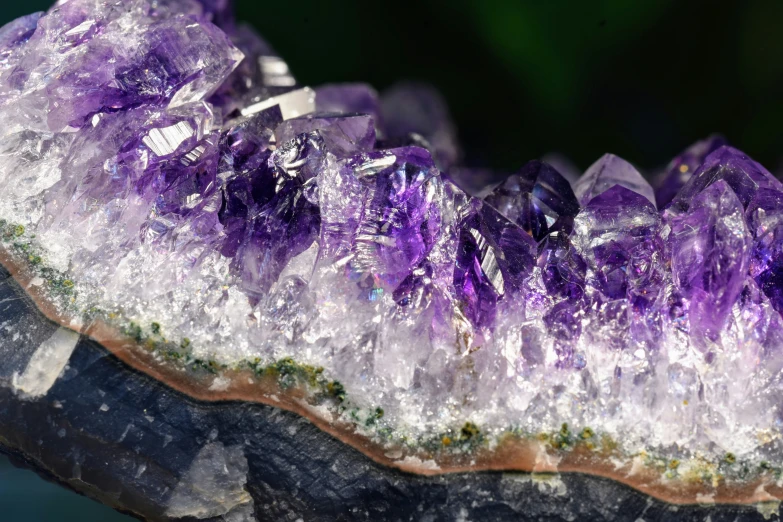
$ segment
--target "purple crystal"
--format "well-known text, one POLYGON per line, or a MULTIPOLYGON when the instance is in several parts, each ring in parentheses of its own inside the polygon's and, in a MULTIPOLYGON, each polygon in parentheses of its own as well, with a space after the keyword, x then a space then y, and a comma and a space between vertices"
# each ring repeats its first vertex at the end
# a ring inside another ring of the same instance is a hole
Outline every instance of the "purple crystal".
POLYGON ((402 139, 414 134, 423 137, 441 167, 445 170, 459 161, 460 155, 455 126, 452 122, 445 101, 435 89, 427 85, 415 83, 402 83, 394 86, 383 93, 381 101, 384 135, 390 139, 402 139))
POLYGON ((425 261, 418 267, 414 268, 410 274, 397 286, 393 293, 393 300, 400 306, 404 307, 421 308, 428 299, 432 288, 431 285, 433 274, 431 263, 425 261))
POLYGON ((233 171, 246 172, 260 168, 267 160, 269 155, 268 149, 274 135, 274 130, 282 121, 282 115, 278 105, 250 116, 233 120, 231 125, 224 129, 221 145, 221 172, 233 171))
POLYGON ((563 369, 575 366, 575 357, 574 345, 582 333, 582 326, 579 302, 565 300, 555 304, 552 308, 543 318, 544 323, 549 333, 554 339, 554 350, 557 355, 556 367, 563 369))
POLYGON ((749 267, 751 244, 751 237, 745 222, 742 203, 726 181, 718 179, 693 198, 686 212, 669 219, 672 275, 677 288, 690 303, 689 313, 691 333, 698 338, 716 339, 725 323, 734 304, 743 288, 749 267))
POLYGON ((43 12, 38 12, 17 19, 0 28, 0 65, 4 65, 5 60, 12 54, 17 47, 25 43, 31 38, 37 27, 38 22, 44 14, 43 12))
POLYGON ((221 254, 232 259, 232 271, 240 278, 240 287, 255 299, 260 298, 276 281, 289 260, 307 249, 317 239, 320 229, 320 215, 318 207, 307 196, 312 181, 324 160, 324 142, 317 133, 297 135, 271 153, 267 148, 272 132, 270 127, 280 121, 280 110, 267 110, 242 119, 224 132, 221 141, 221 168, 233 173, 225 182, 223 189, 223 203, 219 216, 224 229, 224 240, 221 247, 221 254))
MULTIPOLYGON (((317 239, 320 228, 319 208, 305 197, 305 187, 302 179, 295 170, 279 168, 279 150, 269 155, 268 161, 257 170, 237 175, 226 182, 224 190, 224 204, 220 212, 220 220, 226 230, 226 238, 221 251, 224 256, 232 257, 232 269, 239 277, 241 288, 253 298, 261 298, 276 281, 290 259, 303 252, 317 239)), ((320 153, 319 146, 316 142, 302 154, 315 155, 320 153)))
MULTIPOLYGON (((554 306, 550 312, 544 317, 544 321, 551 334, 559 341, 574 341, 581 335, 581 323, 577 309, 576 303, 567 301, 562 301, 554 306)), ((568 366, 567 363, 562 366, 568 366)))
POLYGON ((335 257, 351 255, 346 268, 357 276, 365 274, 380 277, 382 285, 394 288, 422 261, 432 247, 440 229, 440 214, 435 199, 442 182, 429 153, 421 148, 412 147, 358 154, 344 163, 338 174, 341 180, 333 192, 321 193, 322 210, 325 204, 322 244, 326 254, 335 257))
POLYGON ((167 161, 146 172, 136 185, 142 187, 149 196, 155 194, 153 210, 159 216, 170 214, 187 214, 217 189, 217 185, 218 137, 217 133, 212 133, 195 143, 172 161, 167 161))
POLYGON ((221 203, 217 180, 218 149, 219 133, 210 131, 214 116, 210 108, 202 103, 175 108, 163 113, 157 113, 137 130, 138 134, 125 142, 120 148, 119 154, 105 165, 113 175, 92 186, 90 196, 106 202, 110 197, 120 198, 129 196, 125 189, 132 182, 133 191, 150 207, 150 216, 141 227, 141 235, 146 242, 154 242, 160 245, 174 241, 175 235, 180 244, 185 243, 183 233, 191 240, 198 240, 208 243, 217 237, 217 212, 221 203))
POLYGON ((693 144, 676 157, 668 164, 659 181, 655 192, 658 208, 663 208, 669 204, 702 164, 707 156, 718 148, 727 144, 726 139, 720 135, 712 135, 707 138, 693 144))
MULTIPOLYGON (((242 237, 232 265, 241 278, 241 286, 249 295, 261 297, 276 281, 290 259, 307 250, 318 235, 320 223, 318 208, 303 197, 301 187, 294 181, 289 181, 279 187, 272 198, 268 202, 254 200, 254 207, 249 214, 249 222, 242 237)), ((251 185, 264 185, 266 181, 251 180, 251 185)))
POLYGON ((501 299, 514 299, 513 295, 521 290, 523 281, 529 274, 534 264, 536 245, 532 237, 519 227, 504 217, 496 210, 478 200, 472 200, 470 211, 460 224, 456 263, 454 270, 454 286, 464 314, 477 328, 494 326, 497 302, 501 299))
POLYGON ((670 212, 681 212, 687 210, 698 195, 710 185, 720 180, 725 181, 739 199, 743 207, 747 207, 751 200, 759 189, 769 189, 783 192, 783 184, 772 176, 765 168, 740 151, 728 146, 723 146, 708 155, 702 164, 673 200, 670 206, 670 212))
POLYGON ((579 210, 579 205, 569 183, 550 165, 534 160, 526 164, 519 173, 511 176, 484 199, 507 218, 520 226, 531 235, 536 241, 540 241, 552 231, 558 231, 567 234, 571 231, 573 218, 579 210))
POLYGON ((588 202, 575 218, 571 242, 577 254, 584 259, 588 266, 587 283, 608 299, 656 299, 662 278, 661 249, 659 234, 661 219, 653 204, 640 194, 620 185, 615 185, 588 202))
POLYGON ((584 295, 585 279, 587 267, 584 261, 574 250, 565 234, 553 234, 548 236, 540 243, 537 264, 542 271, 542 276, 547 292, 554 297, 571 300, 574 304, 578 303, 584 295))
POLYGON ((620 185, 645 197, 654 205, 655 199, 653 189, 637 170, 631 164, 619 157, 611 154, 606 154, 590 166, 574 186, 574 191, 580 204, 584 206, 592 199, 616 185, 620 185))
MULTIPOLYGON (((68 35, 80 26, 75 23, 82 19, 81 15, 72 20, 70 25, 51 27, 52 20, 28 42, 28 46, 47 45, 47 40, 54 38, 71 46, 83 46, 85 51, 73 55, 74 64, 67 61, 59 66, 63 71, 52 71, 45 86, 50 101, 48 117, 49 128, 57 132, 67 126, 80 127, 94 113, 146 104, 177 106, 200 100, 211 94, 242 59, 242 55, 231 43, 223 32, 213 25, 195 23, 190 16, 176 15, 149 23, 146 31, 139 34, 139 41, 133 43, 132 48, 119 48, 111 42, 112 32, 107 28, 104 32, 102 26, 110 20, 97 20, 71 43, 68 35)), ((66 8, 78 2, 68 2, 66 8)))
POLYGON ((280 144, 270 160, 279 171, 289 178, 297 178, 302 182, 312 186, 319 173, 327 163, 326 152, 326 143, 319 132, 311 132, 306 134, 300 134, 286 142, 280 144))
POLYGON ((779 432, 783 329, 783 185, 755 162, 716 136, 695 144, 670 163, 657 196, 666 211, 657 211, 651 187, 631 164, 609 154, 600 159, 572 186, 552 165, 534 160, 496 187, 497 172, 459 165, 459 146, 444 101, 431 88, 415 84, 395 86, 380 99, 371 87, 361 84, 298 87, 285 62, 250 28, 236 25, 228 0, 69 0, 0 29, 0 186, 4 244, 36 265, 45 288, 54 287, 51 274, 62 272, 78 291, 65 307, 81 313, 88 307, 117 312, 117 323, 163 321, 168 340, 194 339, 195 349, 231 364, 251 356, 268 363, 285 358, 324 368, 324 377, 341 381, 352 398, 378 400, 392 429, 401 418, 411 435, 430 441, 434 431, 473 419, 487 424, 487 435, 515 425, 534 434, 564 420, 579 426, 601 424, 609 436, 636 441, 653 440, 661 451, 694 442, 693 455, 744 447, 743 462, 758 444, 758 434, 779 432))
POLYGON ((287 120, 277 127, 275 134, 277 140, 281 143, 289 141, 297 135, 317 131, 323 139, 327 149, 340 157, 344 157, 361 152, 368 152, 374 149, 375 141, 375 125, 372 116, 364 114, 315 114, 287 120))
POLYGON ((754 243, 750 263, 750 274, 770 301, 775 310, 783 314, 783 193, 774 190, 760 189, 749 205, 746 214, 748 226, 754 238, 754 243))

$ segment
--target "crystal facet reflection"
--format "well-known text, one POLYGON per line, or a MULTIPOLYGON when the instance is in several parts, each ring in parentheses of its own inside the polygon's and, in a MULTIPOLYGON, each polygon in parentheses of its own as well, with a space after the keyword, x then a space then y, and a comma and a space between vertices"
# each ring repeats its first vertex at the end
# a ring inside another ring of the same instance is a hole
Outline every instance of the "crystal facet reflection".
POLYGON ((383 411, 383 418, 362 416, 363 430, 407 441, 436 441, 468 422, 467 439, 479 423, 487 441, 509 429, 526 436, 578 425, 597 430, 635 456, 650 449, 673 457, 685 452, 717 458, 728 450, 747 461, 782 458, 779 451, 783 323, 783 185, 763 167, 716 136, 695 144, 671 162, 655 190, 634 166, 611 153, 601 157, 571 186, 573 166, 553 155, 563 172, 534 159, 494 188, 474 179, 499 180, 497 173, 462 165, 456 131, 443 98, 431 87, 407 83, 379 93, 365 84, 298 85, 286 62, 249 28, 235 23, 227 2, 68 0, 42 14, 21 18, 0 30, 0 212, 3 246, 36 273, 61 314, 108 321, 140 338, 156 335, 176 345, 176 356, 244 369, 294 361, 329 379, 331 392, 318 398, 351 423, 368 411, 383 411))

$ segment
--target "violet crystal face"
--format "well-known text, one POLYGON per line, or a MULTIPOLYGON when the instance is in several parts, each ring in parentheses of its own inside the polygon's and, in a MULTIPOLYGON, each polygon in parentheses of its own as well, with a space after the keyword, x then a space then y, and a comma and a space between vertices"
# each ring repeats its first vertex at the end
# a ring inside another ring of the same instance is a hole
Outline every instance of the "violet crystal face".
POLYGON ((540 442, 539 435, 579 429, 587 441, 607 441, 625 458, 678 459, 681 477, 731 455, 756 470, 761 462, 783 465, 780 447, 783 389, 778 377, 783 343, 783 185, 758 163, 715 136, 690 148, 670 164, 656 191, 628 161, 606 153, 572 185, 552 165, 534 160, 477 199, 456 184, 461 151, 444 101, 430 88, 405 83, 380 94, 365 84, 327 85, 311 89, 297 84, 284 61, 250 28, 237 25, 223 2, 68 0, 43 13, 21 18, 0 30, 0 177, 4 249, 33 275, 33 285, 74 328, 100 322, 129 333, 165 360, 185 361, 186 371, 277 368, 281 361, 310 378, 300 383, 320 404, 366 436, 408 447, 470 452, 474 445, 448 446, 462 427, 466 439, 492 447, 508 433, 540 442))

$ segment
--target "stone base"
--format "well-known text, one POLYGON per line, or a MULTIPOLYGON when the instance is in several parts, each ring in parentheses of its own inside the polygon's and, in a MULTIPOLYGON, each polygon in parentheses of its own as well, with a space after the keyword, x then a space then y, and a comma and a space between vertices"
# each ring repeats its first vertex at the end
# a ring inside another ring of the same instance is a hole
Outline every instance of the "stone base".
POLYGON ((45 318, 4 268, 0 272, 0 385, 0 448, 44 476, 120 510, 148 520, 305 521, 393 520, 568 521, 583 520, 752 521, 778 514, 778 505, 670 506, 615 481, 574 473, 547 475, 483 472, 421 477, 382 466, 293 413, 265 405, 241 402, 208 403, 195 400, 127 366, 94 341, 80 337, 63 371, 42 397, 28 399, 16 389, 38 348, 60 328, 45 318))

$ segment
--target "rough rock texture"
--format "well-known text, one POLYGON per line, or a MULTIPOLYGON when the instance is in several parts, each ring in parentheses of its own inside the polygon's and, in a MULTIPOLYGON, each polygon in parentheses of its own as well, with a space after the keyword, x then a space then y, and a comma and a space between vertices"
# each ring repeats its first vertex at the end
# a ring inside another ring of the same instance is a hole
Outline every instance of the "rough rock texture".
POLYGON ((700 521, 766 520, 774 506, 669 506, 615 482, 582 474, 534 475, 519 473, 452 474, 432 477, 416 476, 380 466, 296 415, 264 405, 245 403, 201 403, 174 391, 144 374, 131 370, 94 341, 80 337, 60 375, 42 395, 30 399, 14 390, 12 376, 25 370, 39 347, 60 328, 43 318, 21 288, 0 267, 0 319, 4 325, 0 337, 0 450, 16 457, 17 464, 31 466, 41 474, 118 509, 151 520, 267 521, 330 520, 444 521, 448 520, 547 521, 643 520, 700 521), (24 334, 13 336, 16 326, 24 334))

